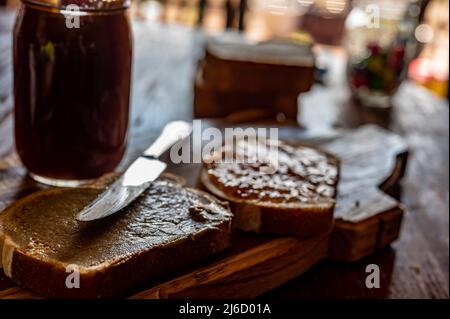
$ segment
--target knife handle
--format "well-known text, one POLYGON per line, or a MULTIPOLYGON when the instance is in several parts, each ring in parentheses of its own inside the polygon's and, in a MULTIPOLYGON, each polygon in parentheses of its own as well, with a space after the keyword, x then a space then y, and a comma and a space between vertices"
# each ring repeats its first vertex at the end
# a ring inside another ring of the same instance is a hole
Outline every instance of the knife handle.
POLYGON ((186 138, 191 134, 192 128, 191 124, 184 121, 174 121, 168 123, 164 128, 160 135, 155 141, 148 149, 144 151, 143 155, 149 157, 157 158, 174 145, 179 142, 186 138))

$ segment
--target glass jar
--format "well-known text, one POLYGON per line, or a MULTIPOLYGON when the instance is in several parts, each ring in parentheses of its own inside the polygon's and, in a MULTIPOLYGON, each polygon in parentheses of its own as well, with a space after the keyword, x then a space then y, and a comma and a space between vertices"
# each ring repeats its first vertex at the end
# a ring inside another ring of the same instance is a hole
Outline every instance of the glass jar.
POLYGON ((122 159, 126 146, 129 108, 132 55, 132 38, 126 10, 130 0, 23 0, 17 17, 14 32, 14 87, 15 109, 15 141, 19 156, 31 176, 37 181, 56 186, 76 186, 114 170, 122 159))
POLYGON ((399 1, 377 0, 354 0, 352 9, 347 18, 346 23, 345 45, 348 53, 348 81, 354 97, 364 106, 375 107, 391 107, 390 99, 406 74, 406 68, 411 56, 414 29, 417 23, 420 10, 419 0, 403 0, 399 1))

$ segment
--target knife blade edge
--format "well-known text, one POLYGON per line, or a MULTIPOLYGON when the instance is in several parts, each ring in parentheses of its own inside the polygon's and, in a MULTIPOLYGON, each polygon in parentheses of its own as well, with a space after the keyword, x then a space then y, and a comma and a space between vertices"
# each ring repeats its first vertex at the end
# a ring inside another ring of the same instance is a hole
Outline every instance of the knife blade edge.
POLYGON ((147 189, 152 182, 157 179, 166 168, 166 164, 158 160, 140 157, 128 168, 124 174, 115 181, 101 193, 97 197, 95 200, 85 207, 75 218, 79 221, 90 221, 106 217, 116 212, 129 205, 135 199, 147 189))

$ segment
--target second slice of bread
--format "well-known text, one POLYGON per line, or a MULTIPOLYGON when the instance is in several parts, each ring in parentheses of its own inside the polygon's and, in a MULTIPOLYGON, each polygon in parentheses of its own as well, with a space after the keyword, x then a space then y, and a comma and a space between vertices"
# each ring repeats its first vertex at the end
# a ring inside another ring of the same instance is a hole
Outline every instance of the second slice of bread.
MULTIPOLYGON (((318 149, 303 145, 298 146, 288 146, 294 149, 302 148, 310 152, 316 153, 322 161, 327 161, 327 164, 331 170, 335 170, 335 175, 329 179, 329 187, 332 192, 327 198, 322 198, 319 200, 307 200, 306 202, 296 201, 294 197, 287 201, 263 198, 263 199, 253 196, 247 197, 239 196, 234 192, 228 191, 222 182, 219 182, 208 172, 212 165, 205 164, 202 169, 200 175, 200 181, 207 190, 216 196, 229 202, 234 215, 233 226, 244 231, 252 231, 260 233, 291 235, 302 238, 313 236, 322 233, 330 232, 333 225, 333 216, 339 171, 339 160, 333 155, 318 149)), ((237 189, 240 186, 238 182, 232 180, 233 174, 229 175, 230 181, 237 189)), ((246 165, 239 167, 239 173, 245 175, 246 165)), ((263 187, 262 191, 267 191, 267 187, 263 187)), ((247 185, 250 189, 253 185, 247 185)), ((297 163, 294 165, 301 165, 297 163)))

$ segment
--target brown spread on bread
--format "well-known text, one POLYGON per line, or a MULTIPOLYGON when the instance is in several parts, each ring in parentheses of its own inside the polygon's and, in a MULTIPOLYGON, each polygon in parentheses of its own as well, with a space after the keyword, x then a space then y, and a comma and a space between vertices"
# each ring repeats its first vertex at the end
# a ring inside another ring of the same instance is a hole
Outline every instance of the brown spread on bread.
POLYGON ((154 182, 144 193, 125 209, 107 218, 91 222, 80 222, 75 219, 76 214, 88 203, 94 199, 101 190, 92 188, 74 189, 53 189, 35 193, 14 203, 0 215, 0 264, 5 270, 5 274, 18 284, 46 296, 84 298, 116 296, 135 286, 223 250, 228 246, 232 216, 226 204, 203 192, 183 187, 168 181, 160 180, 154 182), (81 288, 77 289, 68 289, 65 284, 67 265, 75 265, 80 273, 81 288))

